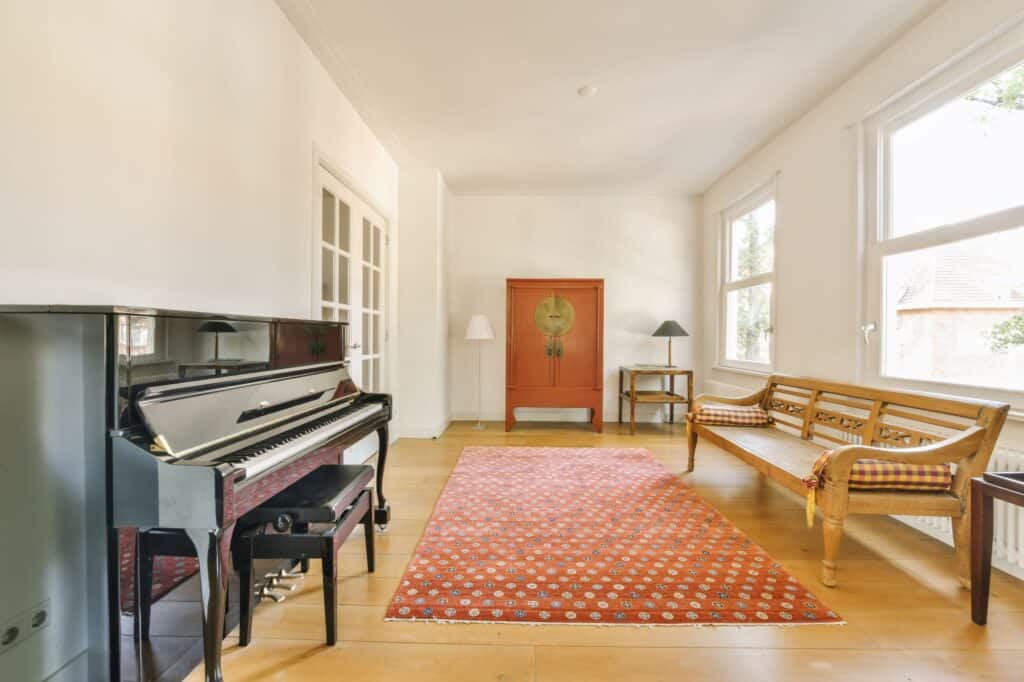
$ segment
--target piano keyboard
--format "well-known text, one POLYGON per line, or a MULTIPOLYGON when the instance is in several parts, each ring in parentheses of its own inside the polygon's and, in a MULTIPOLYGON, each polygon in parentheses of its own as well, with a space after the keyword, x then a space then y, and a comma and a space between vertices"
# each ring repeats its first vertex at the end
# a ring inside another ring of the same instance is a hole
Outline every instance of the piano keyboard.
POLYGON ((228 463, 244 470, 246 479, 252 478, 283 463, 294 456, 308 452, 373 414, 382 410, 384 405, 377 403, 353 409, 345 409, 316 419, 279 433, 270 438, 206 461, 210 463, 228 463))

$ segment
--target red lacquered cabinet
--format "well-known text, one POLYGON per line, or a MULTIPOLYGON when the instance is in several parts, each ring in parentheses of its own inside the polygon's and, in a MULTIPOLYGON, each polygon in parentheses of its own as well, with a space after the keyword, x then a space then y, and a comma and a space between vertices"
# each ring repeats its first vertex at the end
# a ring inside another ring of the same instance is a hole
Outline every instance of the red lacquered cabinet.
POLYGON ((507 279, 506 392, 506 430, 511 430, 515 421, 514 410, 518 407, 578 407, 590 409, 593 428, 599 433, 602 428, 603 393, 603 279, 507 279))

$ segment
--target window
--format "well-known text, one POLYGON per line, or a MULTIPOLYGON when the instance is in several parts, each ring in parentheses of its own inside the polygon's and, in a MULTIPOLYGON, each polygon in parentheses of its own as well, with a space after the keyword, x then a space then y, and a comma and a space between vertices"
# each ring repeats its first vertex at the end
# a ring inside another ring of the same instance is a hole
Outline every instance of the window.
POLYGON ((118 323, 118 351, 121 356, 130 358, 134 361, 145 360, 157 360, 161 358, 163 350, 161 341, 158 337, 156 318, 152 317, 132 315, 120 315, 117 317, 118 323))
MULTIPOLYGON (((1024 390, 1024 186, 1020 172, 1024 136, 1024 56, 1017 43, 1016 54, 1008 52, 972 70, 965 66, 942 87, 912 94, 918 102, 900 111, 898 103, 867 126, 868 275, 867 320, 875 320, 881 343, 865 360, 876 377, 898 383, 926 383, 979 388, 973 394, 1011 401, 1024 390)), ((872 323, 865 323, 865 342, 872 323)))
POLYGON ((773 361, 774 241, 776 214, 775 185, 774 179, 770 185, 760 189, 723 213, 722 246, 721 327, 720 331, 719 365, 759 371, 769 371, 773 361))

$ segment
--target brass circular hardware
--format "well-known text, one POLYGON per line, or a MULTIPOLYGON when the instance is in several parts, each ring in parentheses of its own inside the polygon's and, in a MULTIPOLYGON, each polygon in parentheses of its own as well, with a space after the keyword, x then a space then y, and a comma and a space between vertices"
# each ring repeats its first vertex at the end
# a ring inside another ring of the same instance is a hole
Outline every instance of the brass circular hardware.
POLYGON ((534 314, 535 324, 544 336, 556 337, 563 336, 570 332, 575 322, 575 310, 569 299, 555 295, 543 298, 538 304, 534 314))

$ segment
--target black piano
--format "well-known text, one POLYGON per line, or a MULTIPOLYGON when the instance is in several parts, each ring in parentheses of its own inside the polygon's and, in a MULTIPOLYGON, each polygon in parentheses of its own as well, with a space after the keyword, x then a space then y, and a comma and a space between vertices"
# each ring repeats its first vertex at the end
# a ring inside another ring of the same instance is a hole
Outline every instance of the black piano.
MULTIPOLYGON (((111 680, 179 679, 205 658, 207 680, 220 680, 220 646, 225 626, 225 602, 229 581, 229 549, 237 518, 322 465, 361 460, 377 451, 375 524, 385 527, 391 515, 382 486, 392 408, 390 395, 362 390, 353 380, 345 354, 347 325, 341 323, 109 307, 5 306, 0 309, 0 340, 15 350, 50 345, 42 362, 80 372, 86 385, 102 375, 105 385, 81 391, 86 403, 53 407, 61 414, 35 416, 38 421, 68 420, 71 412, 87 422, 105 413, 105 428, 94 431, 104 441, 103 472, 86 492, 86 532, 105 516, 107 585, 88 584, 106 596, 107 646, 94 642, 89 648, 105 658, 111 680), (133 616, 137 603, 134 554, 140 532, 178 530, 194 544, 195 557, 169 559, 175 569, 153 584, 153 599, 168 598, 153 608, 153 631, 180 649, 164 649, 160 636, 140 643, 133 616), (88 395, 105 396, 102 407, 89 403, 88 395), (104 501, 98 512, 88 498, 102 495, 104 501), (196 645, 180 650, 189 635, 196 645), (194 602, 182 595, 192 590, 194 602)), ((101 450, 97 442, 97 458, 83 445, 88 480, 101 450)), ((81 572, 92 576, 101 557, 81 572)), ((14 414, 4 427, 19 428, 14 414)), ((79 378, 68 374, 69 385, 79 378)))

